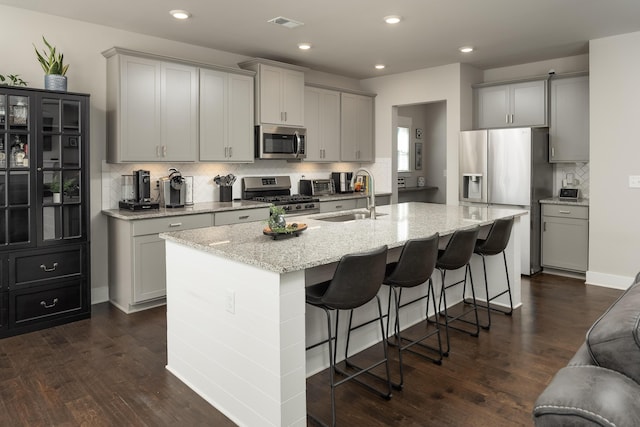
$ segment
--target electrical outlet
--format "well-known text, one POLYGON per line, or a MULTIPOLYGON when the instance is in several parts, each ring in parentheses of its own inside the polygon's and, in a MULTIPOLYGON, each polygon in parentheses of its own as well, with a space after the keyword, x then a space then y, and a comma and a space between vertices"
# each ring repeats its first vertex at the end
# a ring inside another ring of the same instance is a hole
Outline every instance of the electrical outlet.
POLYGON ((232 290, 227 289, 225 292, 225 310, 231 314, 235 314, 235 292, 232 290))
POLYGON ((629 188, 640 188, 640 175, 630 175, 628 179, 629 179, 629 188))

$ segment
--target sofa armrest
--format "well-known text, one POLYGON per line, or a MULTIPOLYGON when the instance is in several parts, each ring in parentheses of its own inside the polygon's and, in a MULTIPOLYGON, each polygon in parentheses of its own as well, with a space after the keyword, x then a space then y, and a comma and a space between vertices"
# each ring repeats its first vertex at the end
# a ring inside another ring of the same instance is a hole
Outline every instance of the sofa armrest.
POLYGON ((544 391, 538 398, 533 409, 534 422, 536 426, 550 426, 567 425, 620 427, 640 425, 640 385, 628 377, 615 371, 596 366, 567 366, 558 372, 544 391))

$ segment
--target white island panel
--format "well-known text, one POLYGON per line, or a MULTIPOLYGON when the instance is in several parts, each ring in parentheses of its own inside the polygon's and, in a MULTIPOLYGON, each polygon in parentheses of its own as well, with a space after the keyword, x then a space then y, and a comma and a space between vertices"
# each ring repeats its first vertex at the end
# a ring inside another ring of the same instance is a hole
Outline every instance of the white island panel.
POLYGON ((280 274, 245 265, 167 241, 167 289, 167 323, 168 369, 231 419, 240 425, 306 425, 304 318, 304 271, 280 274), (230 296, 235 300, 233 310, 227 310, 230 296))

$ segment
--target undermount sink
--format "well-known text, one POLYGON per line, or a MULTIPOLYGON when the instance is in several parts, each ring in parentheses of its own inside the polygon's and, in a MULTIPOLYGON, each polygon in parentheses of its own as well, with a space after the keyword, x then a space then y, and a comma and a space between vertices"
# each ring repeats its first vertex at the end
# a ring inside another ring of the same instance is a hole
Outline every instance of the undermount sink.
MULTIPOLYGON (((354 221, 357 220, 370 219, 370 212, 358 212, 356 213, 351 213, 342 215, 325 217, 323 218, 316 218, 321 221, 340 222, 354 221)), ((376 217, 388 215, 383 213, 376 213, 376 217)))

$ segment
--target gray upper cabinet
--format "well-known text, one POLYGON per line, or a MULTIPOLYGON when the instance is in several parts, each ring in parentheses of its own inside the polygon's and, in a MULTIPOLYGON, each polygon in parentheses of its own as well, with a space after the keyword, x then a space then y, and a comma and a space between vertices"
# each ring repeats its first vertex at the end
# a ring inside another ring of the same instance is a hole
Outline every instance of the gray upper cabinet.
POLYGON ((255 90, 255 121, 257 125, 263 123, 290 126, 304 126, 304 72, 305 68, 263 59, 255 59, 238 64, 241 68, 256 71, 255 90))
POLYGON ((508 84, 480 86, 474 88, 474 127, 478 129, 531 126, 546 126, 548 122, 548 115, 547 80, 535 80, 508 84))
POLYGON ((340 92, 326 89, 307 86, 305 89, 305 116, 307 161, 320 162, 340 162, 340 92))
POLYGON ((587 75, 580 76, 551 79, 550 90, 551 95, 550 106, 550 143, 549 162, 589 162, 589 79, 587 75))
POLYGON ((341 93, 341 161, 370 162, 374 160, 374 97, 348 93, 341 93))
POLYGON ((253 126, 254 81, 252 75, 242 75, 218 70, 200 69, 200 151, 199 160, 204 161, 237 162, 254 162, 253 126))
POLYGON ((130 51, 115 48, 103 53, 107 58, 108 89, 107 93, 108 125, 108 162, 171 161, 195 161, 198 141, 197 126, 198 94, 197 67, 159 60, 144 56, 131 55, 130 51))

